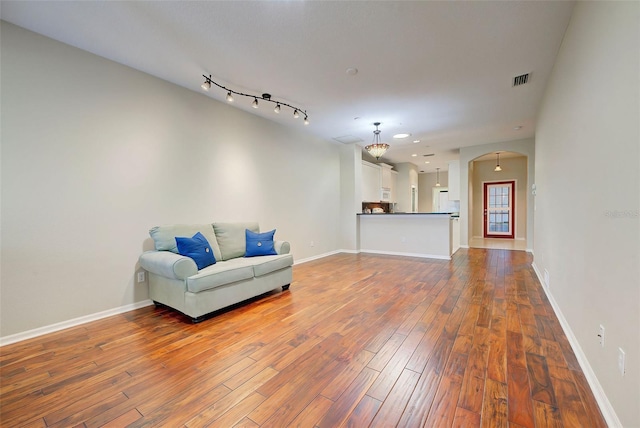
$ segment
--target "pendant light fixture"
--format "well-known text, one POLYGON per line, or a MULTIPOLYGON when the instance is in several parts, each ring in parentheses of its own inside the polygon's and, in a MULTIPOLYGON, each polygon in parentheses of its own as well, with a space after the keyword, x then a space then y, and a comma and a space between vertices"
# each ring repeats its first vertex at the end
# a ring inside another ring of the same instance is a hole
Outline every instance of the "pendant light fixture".
POLYGON ((497 172, 502 171, 502 169, 499 162, 499 152, 496 153, 497 157, 497 161, 496 166, 493 170, 497 172))
POLYGON ((264 93, 260 96, 235 91, 217 83, 211 79, 211 75, 208 76, 204 75, 205 80, 201 87, 204 91, 208 91, 214 85, 226 91, 227 91, 226 100, 230 103, 234 101, 233 94, 251 98, 253 98, 252 107, 256 109, 259 108, 259 103, 258 99, 275 104, 274 113, 280 113, 282 107, 289 107, 293 112, 293 117, 298 118, 302 115, 304 115, 304 124, 309 126, 309 118, 307 112, 300 108, 281 101, 276 101, 271 99, 271 95, 267 93, 264 93))
POLYGON ((440 187, 441 185, 439 181, 439 169, 441 168, 436 168, 436 175, 437 173, 436 182, 436 187, 440 187))
POLYGON ((365 149, 373 156, 378 159, 385 153, 390 146, 386 143, 382 143, 380 137, 380 131, 377 127, 382 123, 378 122, 375 122, 376 129, 374 132, 374 136, 372 144, 365 146, 365 149))

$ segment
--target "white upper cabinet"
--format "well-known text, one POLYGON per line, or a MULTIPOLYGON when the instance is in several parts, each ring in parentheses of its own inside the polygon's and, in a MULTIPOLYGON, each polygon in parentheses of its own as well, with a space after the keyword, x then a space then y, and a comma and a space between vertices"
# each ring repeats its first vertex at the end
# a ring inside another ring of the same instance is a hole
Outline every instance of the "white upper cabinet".
POLYGON ((381 181, 380 166, 362 160, 362 202, 376 202, 381 200, 381 181))
POLYGON ((384 189, 391 189, 392 185, 392 170, 393 166, 387 164, 381 163, 377 165, 381 166, 380 167, 381 173, 381 187, 384 189))
POLYGON ((398 172, 396 171, 391 171, 390 196, 390 202, 396 203, 397 201, 397 188, 398 172))
POLYGON ((457 160, 448 162, 448 194, 449 200, 460 200, 460 164, 459 160, 457 160))
POLYGON ((391 202, 396 202, 397 177, 398 173, 392 170, 393 166, 384 163, 374 164, 366 161, 362 161, 362 198, 363 202, 376 202, 380 201, 391 202))

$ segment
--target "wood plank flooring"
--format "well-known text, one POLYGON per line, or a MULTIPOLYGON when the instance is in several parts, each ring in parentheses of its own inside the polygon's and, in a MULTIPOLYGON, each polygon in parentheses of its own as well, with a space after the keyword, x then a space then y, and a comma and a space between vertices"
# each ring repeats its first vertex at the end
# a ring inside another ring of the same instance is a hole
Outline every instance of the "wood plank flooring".
POLYGON ((177 427, 423 427, 606 427, 604 421, 572 350, 531 268, 531 257, 526 252, 485 249, 459 250, 451 261, 370 255, 338 254, 294 267, 294 281, 289 292, 276 291, 196 325, 170 309, 149 307, 0 348, 0 426, 5 427, 126 427, 156 426, 177 427))

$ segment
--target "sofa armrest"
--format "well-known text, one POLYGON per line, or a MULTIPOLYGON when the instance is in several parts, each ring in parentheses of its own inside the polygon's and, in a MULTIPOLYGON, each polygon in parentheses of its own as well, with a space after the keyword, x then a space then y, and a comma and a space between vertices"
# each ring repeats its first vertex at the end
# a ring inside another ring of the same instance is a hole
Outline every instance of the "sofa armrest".
POLYGON ((197 266, 194 260, 188 257, 182 256, 169 251, 146 251, 139 257, 139 261, 142 268, 152 273, 168 278, 182 280, 194 275, 198 272, 197 266))
POLYGON ((290 243, 287 241, 274 241, 274 246, 276 253, 280 255, 283 254, 288 254, 290 251, 290 243))

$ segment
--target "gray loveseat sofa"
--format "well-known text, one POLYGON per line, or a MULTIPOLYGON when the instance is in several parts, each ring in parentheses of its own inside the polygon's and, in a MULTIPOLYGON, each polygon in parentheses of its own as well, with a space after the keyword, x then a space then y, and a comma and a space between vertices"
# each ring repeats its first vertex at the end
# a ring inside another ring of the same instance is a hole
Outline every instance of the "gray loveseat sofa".
POLYGON ((259 233, 258 223, 214 223, 197 225, 174 225, 154 227, 149 232, 154 241, 155 250, 144 252, 139 258, 140 266, 148 272, 150 299, 186 314, 195 322, 201 321, 207 314, 281 287, 287 291, 292 280, 293 256, 289 254, 290 246, 287 241, 274 241, 275 255, 245 257, 245 229, 259 233), (199 270, 194 259, 179 255, 175 237, 191 237, 199 231, 209 242, 217 263, 199 270))

